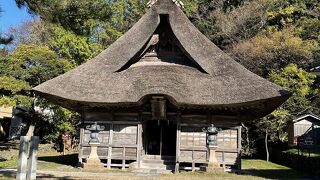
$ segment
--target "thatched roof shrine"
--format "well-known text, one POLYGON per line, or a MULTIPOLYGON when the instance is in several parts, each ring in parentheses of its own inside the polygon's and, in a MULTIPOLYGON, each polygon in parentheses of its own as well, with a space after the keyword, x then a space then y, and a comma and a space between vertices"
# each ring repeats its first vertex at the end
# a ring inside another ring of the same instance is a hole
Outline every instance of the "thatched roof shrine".
POLYGON ((182 10, 170 0, 158 0, 142 18, 126 33, 100 54, 82 65, 66 73, 48 81, 34 88, 36 92, 54 102, 70 109, 81 111, 96 107, 109 108, 123 106, 129 107, 141 105, 149 97, 153 95, 162 95, 179 108, 204 108, 208 109, 223 108, 238 108, 253 114, 254 118, 268 114, 285 101, 289 97, 289 93, 281 87, 266 80, 249 71, 226 54, 201 33, 189 20, 182 10))

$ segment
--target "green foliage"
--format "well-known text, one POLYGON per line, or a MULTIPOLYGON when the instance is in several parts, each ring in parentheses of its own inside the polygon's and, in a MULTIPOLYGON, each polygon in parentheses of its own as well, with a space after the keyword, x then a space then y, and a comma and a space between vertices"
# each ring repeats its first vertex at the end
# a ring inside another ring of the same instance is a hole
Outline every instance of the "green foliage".
POLYGON ((279 73, 274 71, 270 73, 269 79, 279 85, 287 89, 292 92, 292 96, 283 104, 282 108, 286 110, 292 114, 299 114, 300 111, 305 111, 305 109, 312 109, 312 97, 318 93, 318 90, 313 88, 313 84, 316 77, 314 74, 309 73, 293 64, 291 64, 286 67, 279 73))
POLYGON ((304 18, 306 17, 302 18, 297 22, 297 30, 301 38, 306 39, 312 40, 316 40, 319 44, 320 42, 320 19, 318 18, 304 18))
POLYGON ((292 92, 293 92, 292 98, 299 96, 297 97, 304 97, 310 93, 311 87, 310 87, 313 83, 316 76, 313 74, 309 73, 302 69, 297 67, 297 65, 293 64, 289 64, 288 66, 283 69, 280 73, 273 71, 270 73, 270 77, 269 79, 279 85, 286 88, 292 92))
MULTIPOLYGON (((42 125, 48 125, 44 127, 50 127, 49 129, 43 128, 43 129, 48 131, 42 131, 37 128, 35 134, 41 134, 43 137, 50 136, 46 133, 53 133, 50 140, 51 141, 55 141, 59 135, 55 134, 54 133, 59 133, 63 131, 48 123, 50 118, 40 114, 33 107, 48 107, 48 104, 34 97, 34 94, 30 91, 32 87, 44 82, 72 69, 75 65, 75 64, 65 59, 59 58, 57 54, 46 46, 20 44, 13 53, 7 54, 5 58, 0 59, 0 105, 11 106, 15 106, 17 101, 31 109, 29 113, 31 116, 24 120, 28 123, 34 123, 42 127, 42 125)), ((60 123, 60 128, 67 127, 68 123, 66 113, 64 119, 58 118, 62 121, 56 121, 53 123, 60 123)), ((52 119, 56 116, 59 117, 58 113, 54 113, 52 119)), ((51 111, 46 108, 45 108, 46 111, 51 111)), ((67 129, 72 131, 72 128, 67 129)))
POLYGON ((287 122, 306 112, 314 112, 313 107, 317 107, 313 102, 314 97, 318 94, 318 90, 313 87, 313 84, 316 77, 315 75, 307 72, 301 68, 294 64, 290 64, 284 68, 280 71, 272 71, 269 75, 269 79, 273 82, 285 88, 291 92, 292 96, 281 106, 275 111, 269 115, 257 121, 255 124, 258 127, 256 131, 260 132, 262 135, 267 130, 268 132, 270 142, 275 142, 279 141, 284 142, 287 140, 287 135, 286 128, 287 122))
POLYGON ((30 85, 24 81, 18 80, 13 77, 1 76, 0 77, 0 90, 3 91, 11 91, 12 94, 15 94, 20 91, 25 90, 30 90, 30 85))
MULTIPOLYGON (((109 45, 125 32, 146 12, 148 0, 124 0, 116 1, 94 0, 85 1, 85 0, 59 0, 54 1, 32 0, 16 0, 19 7, 26 6, 30 12, 38 15, 46 22, 55 24, 62 27, 67 31, 71 31, 76 35, 87 38, 87 43, 97 43, 105 47, 109 45)), ((80 45, 84 45, 82 39, 80 45)), ((90 57, 86 53, 85 56, 90 57)), ((58 34, 62 35, 59 31, 58 34)), ((81 56, 77 56, 82 58, 81 56)))
MULTIPOLYGON (((5 37, 1 36, 1 32, 0 34, 0 45, 4 44, 8 44, 13 40, 13 36, 7 37, 5 37)), ((0 6, 0 15, 2 13, 2 9, 0 6)))
POLYGON ((305 68, 315 61, 315 52, 319 51, 320 47, 316 41, 312 40, 304 40, 295 33, 294 28, 288 28, 281 31, 276 31, 271 33, 258 35, 253 38, 238 44, 234 45, 230 52, 235 59, 239 61, 245 66, 252 71, 260 75, 265 77, 270 71, 275 70, 279 70, 284 67, 291 63, 293 63, 305 68))
POLYGON ((49 35, 47 41, 47 45, 53 50, 61 57, 68 59, 70 61, 74 61, 79 65, 98 54, 98 53, 102 51, 102 47, 100 44, 93 42, 88 41, 88 37, 78 36, 70 31, 68 31, 60 27, 52 25, 48 30, 49 30, 49 35))
POLYGON ((9 57, 9 63, 11 68, 9 74, 19 79, 27 81, 33 87, 65 72, 66 72, 75 66, 67 60, 59 58, 55 53, 45 46, 25 45, 20 45, 9 57))
POLYGON ((309 18, 319 18, 319 14, 320 5, 319 1, 315 0, 274 0, 273 2, 273 6, 268 12, 269 25, 274 26, 278 26, 276 27, 282 28, 289 24, 293 24, 302 19, 309 18))
POLYGON ((66 29, 74 31, 76 34, 81 35, 90 34, 90 28, 86 25, 88 20, 92 19, 98 21, 102 21, 110 18, 111 9, 108 4, 106 0, 16 0, 16 2, 19 7, 26 6, 30 12, 39 15, 43 20, 61 25, 66 29))
POLYGON ((30 86, 27 82, 20 80, 18 80, 13 77, 9 76, 0 76, 0 106, 15 106, 17 100, 18 101, 19 101, 26 105, 30 107, 31 103, 30 104, 30 100, 27 96, 21 95, 19 95, 19 93, 28 91, 32 88, 30 86))
POLYGON ((47 113, 40 115, 42 116, 37 118, 40 120, 36 122, 36 126, 41 127, 43 128, 37 129, 35 133, 41 136, 43 142, 47 142, 52 143, 57 142, 62 134, 66 131, 67 131, 72 134, 76 134, 79 130, 80 120, 81 119, 79 114, 70 111, 66 109, 46 102, 47 101, 41 101, 43 102, 38 102, 38 105, 41 106, 43 111, 48 111, 51 113, 47 113))
POLYGON ((268 76, 269 80, 285 88, 291 92, 292 96, 283 104, 273 112, 265 117, 257 120, 253 122, 250 122, 243 124, 243 144, 243 151, 246 155, 250 156, 255 153, 255 150, 264 148, 259 148, 258 144, 263 142, 264 140, 266 132, 268 135, 268 141, 274 143, 281 142, 283 143, 287 141, 287 123, 292 120, 296 118, 302 114, 310 112, 315 113, 319 112, 318 108, 319 102, 319 93, 317 87, 314 86, 316 76, 313 74, 306 71, 294 64, 290 64, 284 68, 280 70, 275 70, 270 72, 268 76))

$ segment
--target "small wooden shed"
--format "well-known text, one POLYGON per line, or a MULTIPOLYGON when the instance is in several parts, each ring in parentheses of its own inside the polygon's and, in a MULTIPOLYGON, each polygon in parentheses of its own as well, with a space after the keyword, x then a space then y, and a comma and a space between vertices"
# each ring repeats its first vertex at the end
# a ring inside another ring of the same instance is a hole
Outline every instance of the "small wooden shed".
POLYGON ((313 114, 306 114, 288 123, 288 140, 289 146, 296 146, 298 142, 298 138, 311 138, 314 144, 320 144, 320 117, 317 116, 313 114))
POLYGON ((8 137, 9 133, 11 119, 12 117, 12 113, 13 107, 11 106, 0 106, 0 140, 3 140, 8 137))
MULTIPOLYGON (((78 112, 82 114, 84 126, 96 122, 105 126, 105 130, 100 133, 99 138, 101 143, 98 149, 99 158, 104 160, 106 167, 120 167, 125 168, 131 165, 141 168, 186 169, 195 170, 202 164, 206 164, 209 156, 206 144, 206 134, 201 130, 211 124, 224 129, 218 135, 217 159, 222 165, 234 168, 241 168, 240 154, 241 144, 241 122, 253 120, 267 115, 284 102, 291 95, 285 89, 254 74, 235 61, 215 45, 194 26, 180 8, 171 0, 158 0, 152 4, 149 11, 126 33, 95 58, 69 72, 48 81, 34 88, 38 94, 57 104, 78 112)), ((88 157, 90 152, 89 141, 89 132, 82 128, 81 133, 79 158, 80 162, 88 157)))

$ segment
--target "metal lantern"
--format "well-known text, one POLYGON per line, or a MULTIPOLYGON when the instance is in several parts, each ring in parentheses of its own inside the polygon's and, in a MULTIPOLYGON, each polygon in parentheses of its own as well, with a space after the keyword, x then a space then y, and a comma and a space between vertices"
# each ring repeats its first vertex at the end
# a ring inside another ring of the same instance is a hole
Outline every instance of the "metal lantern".
POLYGON ((13 139, 20 138, 22 132, 24 128, 25 126, 26 128, 26 124, 24 119, 28 116, 29 110, 29 109, 22 105, 20 101, 17 101, 16 103, 16 107, 14 108, 12 112, 12 117, 9 132, 9 139, 13 139))
POLYGON ((218 128, 213 125, 215 124, 211 124, 211 125, 207 127, 202 129, 204 133, 205 132, 207 135, 207 145, 212 146, 217 146, 217 135, 220 130, 221 132, 221 128, 218 128))
POLYGON ((86 126, 86 130, 89 130, 91 132, 90 137, 91 138, 89 142, 90 143, 100 143, 99 138, 98 140, 99 134, 99 132, 104 130, 106 128, 103 126, 101 126, 97 124, 99 123, 95 122, 91 125, 86 126))

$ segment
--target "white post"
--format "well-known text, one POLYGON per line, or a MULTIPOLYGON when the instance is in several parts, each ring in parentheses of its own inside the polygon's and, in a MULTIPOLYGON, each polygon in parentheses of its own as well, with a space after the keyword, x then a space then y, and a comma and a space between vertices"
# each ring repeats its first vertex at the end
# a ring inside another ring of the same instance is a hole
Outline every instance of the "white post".
POLYGON ((36 178, 37 161, 38 147, 39 141, 39 137, 37 136, 32 136, 31 139, 29 155, 28 164, 27 179, 30 180, 35 180, 36 178))
POLYGON ((21 136, 20 138, 19 155, 19 159, 17 172, 16 179, 19 180, 26 180, 27 170, 28 151, 29 147, 29 142, 30 138, 27 136, 21 136))

